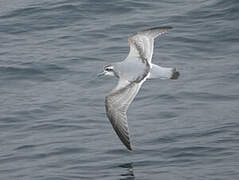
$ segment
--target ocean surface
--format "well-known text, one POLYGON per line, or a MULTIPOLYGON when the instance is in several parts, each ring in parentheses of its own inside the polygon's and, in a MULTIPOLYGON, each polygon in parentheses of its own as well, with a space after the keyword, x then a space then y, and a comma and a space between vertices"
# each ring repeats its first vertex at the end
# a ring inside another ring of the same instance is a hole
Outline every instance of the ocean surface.
POLYGON ((0 180, 88 180, 156 180, 160 179, 169 180, 201 179, 210 180, 239 179, 239 12, 239 0, 181 0, 156 1, 128 0, 101 1, 97 0, 61 0, 49 1, 21 0, 5 1, 1 0, 0 5, 0 180), (128 54, 128 36, 135 32, 151 27, 168 25, 174 28, 156 40, 153 58, 153 62, 164 67, 176 67, 181 73, 179 80, 146 80, 128 111, 128 120, 133 151, 129 152, 119 140, 105 115, 104 102, 105 95, 118 81, 111 77, 97 78, 97 74, 103 70, 103 66, 112 62, 122 61, 128 54))

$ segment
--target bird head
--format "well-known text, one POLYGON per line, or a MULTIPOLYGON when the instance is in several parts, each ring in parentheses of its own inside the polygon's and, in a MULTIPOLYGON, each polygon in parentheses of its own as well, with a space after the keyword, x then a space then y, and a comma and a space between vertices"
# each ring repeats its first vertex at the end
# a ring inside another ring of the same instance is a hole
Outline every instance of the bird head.
POLYGON ((114 66, 110 64, 105 66, 104 67, 104 71, 103 72, 98 74, 98 76, 108 75, 109 76, 115 76, 114 67, 114 66))

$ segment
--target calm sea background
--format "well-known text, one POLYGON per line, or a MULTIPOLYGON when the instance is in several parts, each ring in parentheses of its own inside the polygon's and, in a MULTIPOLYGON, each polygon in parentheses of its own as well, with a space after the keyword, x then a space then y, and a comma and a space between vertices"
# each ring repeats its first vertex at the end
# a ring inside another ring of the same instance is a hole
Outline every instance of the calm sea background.
POLYGON ((75 179, 120 180, 196 179, 216 180, 223 179, 239 179, 239 36, 239 0, 181 0, 156 1, 128 0, 103 1, 97 0, 62 0, 48 1, 22 0, 6 1, 0 0, 0 179, 35 180, 70 180, 75 179), (106 64, 123 60, 128 54, 128 36, 137 31, 152 27, 167 25, 174 26, 168 33, 155 41, 153 62, 166 67, 176 67, 181 73, 180 80, 149 80, 145 82, 135 100, 130 107, 128 116, 133 152, 127 151, 114 132, 105 114, 104 103, 105 94, 116 84, 116 79, 108 77, 96 78, 106 64))

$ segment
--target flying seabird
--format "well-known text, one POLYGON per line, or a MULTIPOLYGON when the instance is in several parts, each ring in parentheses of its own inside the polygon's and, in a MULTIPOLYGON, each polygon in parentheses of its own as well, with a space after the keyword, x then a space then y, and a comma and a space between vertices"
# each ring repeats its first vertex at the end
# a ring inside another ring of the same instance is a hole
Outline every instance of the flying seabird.
POLYGON ((129 106, 137 94, 141 86, 146 79, 158 78, 163 79, 177 79, 179 76, 179 72, 174 68, 168 68, 159 66, 151 63, 153 53, 154 45, 154 39, 160 35, 165 34, 169 29, 173 28, 169 26, 162 27, 158 27, 147 29, 143 31, 138 32, 129 37, 128 39, 130 50, 128 55, 126 59, 120 62, 112 63, 108 65, 104 66, 104 71, 98 75, 107 75, 114 76, 118 78, 118 84, 106 95, 105 100, 105 104, 106 112, 107 116, 111 123, 115 131, 124 145, 130 150, 132 150, 131 144, 130 142, 128 125, 126 112, 127 112, 129 106))

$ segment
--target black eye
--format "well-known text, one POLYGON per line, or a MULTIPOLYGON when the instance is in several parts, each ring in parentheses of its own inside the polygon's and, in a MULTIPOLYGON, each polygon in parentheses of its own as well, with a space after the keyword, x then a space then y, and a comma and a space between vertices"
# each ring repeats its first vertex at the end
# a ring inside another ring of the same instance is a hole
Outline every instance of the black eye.
POLYGON ((108 68, 106 68, 106 71, 112 71, 112 69, 108 68))

